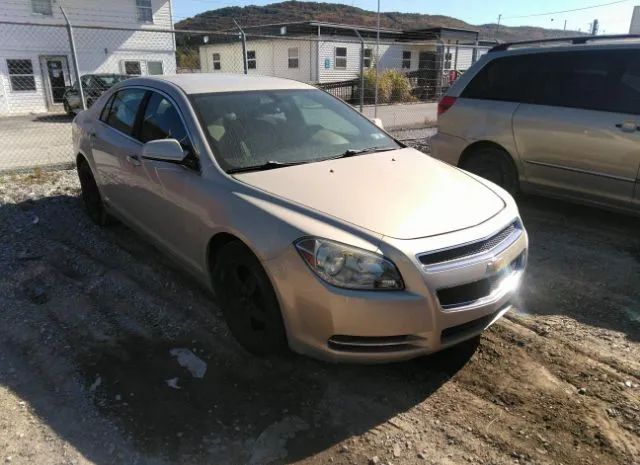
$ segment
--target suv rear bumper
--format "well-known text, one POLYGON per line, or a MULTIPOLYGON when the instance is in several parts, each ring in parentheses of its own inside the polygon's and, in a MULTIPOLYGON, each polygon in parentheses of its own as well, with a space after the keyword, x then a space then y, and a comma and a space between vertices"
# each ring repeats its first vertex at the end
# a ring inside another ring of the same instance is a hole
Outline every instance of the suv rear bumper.
POLYGON ((430 139, 431 152, 431 156, 454 166, 457 166, 461 155, 467 144, 466 140, 459 137, 440 132, 439 132, 430 139))

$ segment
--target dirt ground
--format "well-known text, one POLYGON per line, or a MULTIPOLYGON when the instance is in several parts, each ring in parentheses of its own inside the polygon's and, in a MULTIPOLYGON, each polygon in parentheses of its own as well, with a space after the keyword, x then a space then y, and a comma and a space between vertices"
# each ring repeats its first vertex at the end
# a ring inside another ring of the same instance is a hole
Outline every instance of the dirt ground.
POLYGON ((104 230, 92 225, 83 214, 74 171, 0 178, 0 463, 59 465, 76 464, 392 464, 611 464, 640 465, 640 220, 540 198, 520 198, 521 211, 531 238, 530 262, 518 307, 475 342, 456 349, 405 363, 374 366, 331 365, 297 356, 267 361, 248 356, 231 338, 213 298, 142 239, 121 224, 104 230), (207 364, 204 378, 194 377, 169 351, 186 348, 207 364))

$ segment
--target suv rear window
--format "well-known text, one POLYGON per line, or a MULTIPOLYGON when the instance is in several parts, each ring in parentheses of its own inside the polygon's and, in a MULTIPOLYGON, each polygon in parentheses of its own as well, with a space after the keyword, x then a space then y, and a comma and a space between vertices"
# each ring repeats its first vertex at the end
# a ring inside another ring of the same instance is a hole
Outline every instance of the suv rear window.
POLYGON ((488 63, 472 80, 460 96, 466 98, 504 101, 634 114, 640 114, 640 50, 581 50, 537 53, 498 58, 488 63))

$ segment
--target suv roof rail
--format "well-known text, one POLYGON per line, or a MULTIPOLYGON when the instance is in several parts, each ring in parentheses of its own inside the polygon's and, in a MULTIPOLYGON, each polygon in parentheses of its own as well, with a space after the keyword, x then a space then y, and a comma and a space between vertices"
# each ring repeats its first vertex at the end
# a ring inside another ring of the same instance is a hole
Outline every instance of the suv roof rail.
POLYGON ((506 51, 515 46, 540 44, 551 43, 568 43, 572 45, 581 45, 591 41, 610 40, 640 39, 640 34, 625 34, 621 35, 606 35, 592 36, 588 35, 586 36, 568 37, 544 39, 522 41, 516 42, 509 42, 500 44, 495 46, 489 50, 489 53, 493 52, 506 51))

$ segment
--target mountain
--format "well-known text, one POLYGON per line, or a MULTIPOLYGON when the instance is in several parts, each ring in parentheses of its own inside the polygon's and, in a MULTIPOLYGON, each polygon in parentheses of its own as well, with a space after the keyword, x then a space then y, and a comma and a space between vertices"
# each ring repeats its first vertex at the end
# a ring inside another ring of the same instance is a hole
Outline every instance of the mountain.
MULTIPOLYGON (((253 26, 278 23, 313 20, 355 25, 375 27, 377 20, 376 12, 341 4, 320 3, 291 0, 262 6, 228 7, 207 11, 176 23, 176 29, 196 29, 216 31, 234 29, 233 19, 243 26, 253 26)), ((472 25, 456 18, 439 15, 393 12, 383 12, 380 19, 382 28, 401 29, 411 29, 433 27, 449 27, 479 31, 481 39, 498 39, 502 41, 512 41, 560 37, 582 34, 577 32, 526 26, 510 27, 494 24, 472 25)))

